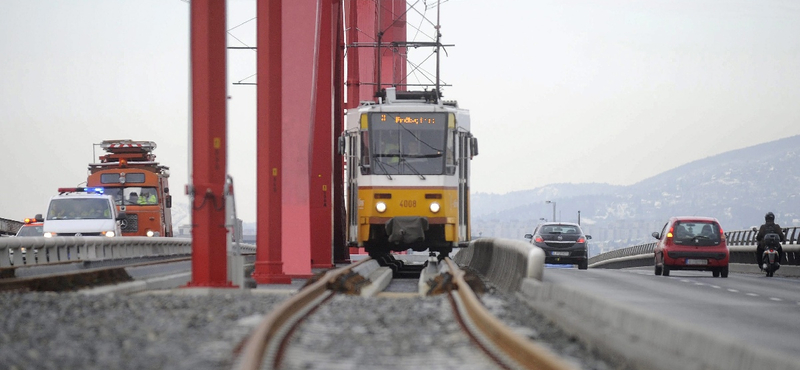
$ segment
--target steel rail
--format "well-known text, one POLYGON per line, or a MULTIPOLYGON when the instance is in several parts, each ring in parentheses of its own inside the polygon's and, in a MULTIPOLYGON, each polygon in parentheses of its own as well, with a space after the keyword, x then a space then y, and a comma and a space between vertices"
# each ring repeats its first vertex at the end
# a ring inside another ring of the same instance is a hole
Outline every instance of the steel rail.
MULTIPOLYGON (((280 334, 283 333, 288 335, 291 328, 286 328, 287 325, 293 325, 297 320, 298 313, 308 312, 312 308, 308 305, 318 305, 326 294, 330 294, 328 288, 329 284, 335 282, 339 276, 350 273, 353 268, 371 260, 369 257, 358 262, 338 269, 328 271, 319 279, 303 288, 297 293, 274 309, 264 318, 245 343, 237 368, 243 370, 256 370, 264 368, 274 368, 276 364, 263 364, 265 355, 269 347, 275 345, 275 341, 284 341, 280 334)), ((274 361, 280 361, 278 356, 274 361)))
POLYGON ((575 369, 575 367, 566 362, 548 350, 513 331, 488 311, 480 301, 464 279, 465 272, 458 267, 451 259, 445 258, 444 260, 452 274, 456 289, 450 292, 454 306, 454 313, 463 320, 467 319, 471 323, 463 326, 478 343, 484 338, 489 343, 479 343, 482 348, 492 347, 502 352, 501 356, 490 353, 489 356, 495 359, 511 358, 514 364, 500 363, 503 367, 548 370, 554 370, 575 369))

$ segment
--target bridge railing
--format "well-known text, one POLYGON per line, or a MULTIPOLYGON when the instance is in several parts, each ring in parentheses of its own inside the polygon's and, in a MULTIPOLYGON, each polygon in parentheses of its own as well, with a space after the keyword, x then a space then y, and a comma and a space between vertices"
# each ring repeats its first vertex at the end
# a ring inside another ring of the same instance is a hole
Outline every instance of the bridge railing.
MULTIPOLYGON (((654 257, 653 252, 656 242, 650 242, 611 251, 594 256, 589 259, 589 266, 596 268, 618 268, 652 266, 654 257)), ((737 230, 725 232, 726 241, 730 251, 730 263, 756 264, 756 231, 750 230, 737 230)), ((787 241, 782 244, 784 253, 784 263, 790 265, 800 265, 800 227, 791 227, 783 229, 787 241)))
MULTIPOLYGON (((52 238, 36 237, 6 237, 0 238, 0 267, 40 265, 72 261, 117 259, 141 257, 172 256, 190 256, 192 251, 191 238, 180 238, 120 237, 112 238, 96 237, 56 237, 52 238)), ((247 244, 238 244, 238 249, 242 255, 250 255, 255 254, 255 245, 247 244)))
POLYGON ((15 235, 19 229, 24 223, 14 220, 7 219, 3 218, 0 218, 0 235, 15 235))

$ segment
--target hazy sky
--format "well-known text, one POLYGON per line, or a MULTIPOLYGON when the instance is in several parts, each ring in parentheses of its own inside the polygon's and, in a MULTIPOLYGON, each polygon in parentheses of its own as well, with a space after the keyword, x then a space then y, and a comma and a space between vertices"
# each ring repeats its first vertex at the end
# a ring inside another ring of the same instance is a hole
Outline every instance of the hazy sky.
MULTIPOLYGON (((443 42, 456 45, 442 61, 442 78, 454 86, 444 89, 445 98, 471 110, 474 135, 479 139, 480 153, 473 162, 473 191, 501 193, 563 182, 603 182, 625 186, 694 160, 800 133, 800 2, 769 0, 716 0, 612 1, 590 0, 515 1, 449 0, 441 8, 443 42)), ((4 181, 0 181, 0 218, 22 219, 43 212, 48 199, 60 187, 77 185, 86 179, 88 162, 93 162, 93 144, 106 139, 155 140, 157 160, 171 168, 170 184, 176 203, 189 204, 182 191, 188 182, 189 124, 189 4, 181 0, 3 0, 0 4, 0 131, 4 181)), ((255 222, 255 86, 229 85, 228 169, 235 180, 238 215, 247 222, 255 222)), ((228 28, 244 24, 230 31, 229 46, 255 45, 255 21, 244 23, 255 16, 255 0, 228 0, 228 28)), ((244 80, 255 73, 255 51, 234 49, 228 53, 229 83, 244 80)))

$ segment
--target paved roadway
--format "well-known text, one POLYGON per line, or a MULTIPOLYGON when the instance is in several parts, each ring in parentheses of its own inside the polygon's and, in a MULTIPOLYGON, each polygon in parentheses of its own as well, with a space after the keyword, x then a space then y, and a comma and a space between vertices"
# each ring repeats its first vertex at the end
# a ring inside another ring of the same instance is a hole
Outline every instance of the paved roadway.
POLYGON ((544 281, 558 285, 563 284, 623 304, 631 305, 668 319, 683 323, 736 340, 770 347, 776 351, 796 356, 800 353, 800 279, 780 277, 767 278, 763 275, 731 273, 728 278, 713 278, 710 272, 672 271, 670 277, 654 276, 653 267, 617 270, 605 269, 591 269, 587 270, 548 268, 544 275, 544 281))

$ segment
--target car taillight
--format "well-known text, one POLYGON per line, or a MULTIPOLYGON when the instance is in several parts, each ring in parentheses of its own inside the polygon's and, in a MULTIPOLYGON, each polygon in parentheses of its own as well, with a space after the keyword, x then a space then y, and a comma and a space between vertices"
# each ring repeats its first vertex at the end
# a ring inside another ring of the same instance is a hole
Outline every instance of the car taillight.
POLYGON ((537 236, 534 240, 536 241, 534 242, 538 242, 540 243, 544 241, 542 237, 541 236, 537 236))
POLYGON ((584 243, 585 241, 586 240, 582 237, 580 237, 577 241, 577 243, 584 243))
POLYGON ((668 238, 672 238, 673 236, 673 228, 671 227, 668 232, 666 236, 668 238))

